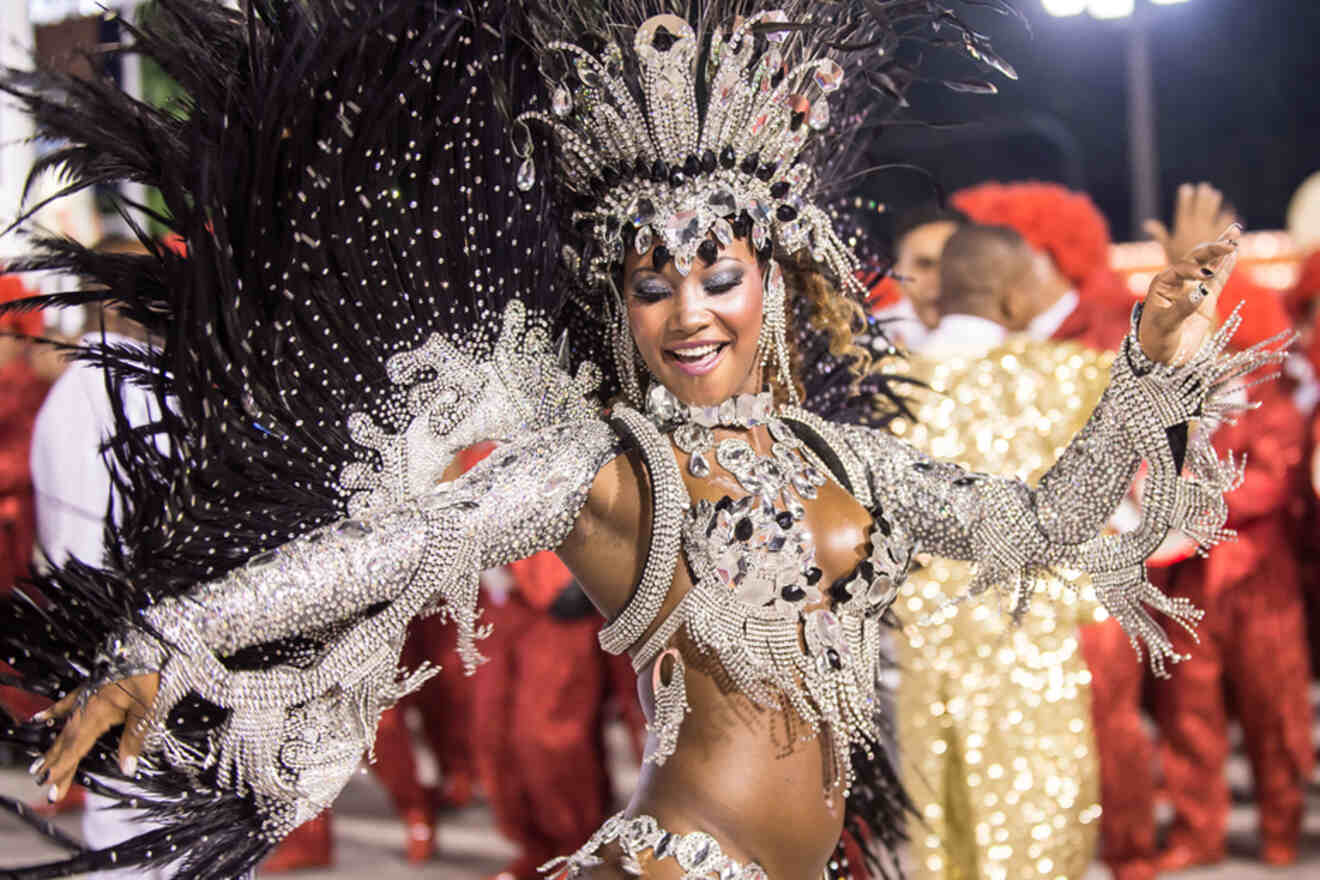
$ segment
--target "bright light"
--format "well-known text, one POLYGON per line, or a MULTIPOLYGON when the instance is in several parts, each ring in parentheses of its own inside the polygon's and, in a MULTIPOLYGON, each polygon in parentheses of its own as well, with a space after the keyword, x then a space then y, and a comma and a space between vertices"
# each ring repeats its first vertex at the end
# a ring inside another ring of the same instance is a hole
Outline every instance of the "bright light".
POLYGON ((1085 10, 1087 0, 1042 0, 1043 9, 1050 15, 1058 17, 1065 17, 1079 15, 1085 10))
POLYGON ((1089 0, 1088 10, 1095 19, 1115 19, 1128 17, 1133 14, 1135 5, 1134 0, 1089 0))

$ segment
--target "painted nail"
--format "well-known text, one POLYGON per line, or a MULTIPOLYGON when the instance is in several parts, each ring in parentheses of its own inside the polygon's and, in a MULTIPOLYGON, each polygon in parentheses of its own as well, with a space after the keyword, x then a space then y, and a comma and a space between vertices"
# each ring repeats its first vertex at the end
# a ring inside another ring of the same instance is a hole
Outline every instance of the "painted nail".
POLYGON ((124 758, 121 764, 121 770, 124 775, 130 777, 135 777, 137 772, 138 762, 138 757, 130 755, 124 758))
POLYGON ((28 774, 36 774, 42 767, 45 761, 45 755, 42 756, 38 756, 31 764, 28 769, 28 774))
POLYGON ((35 783, 38 787, 43 785, 49 780, 49 770, 42 770, 36 778, 35 783))
POLYGON ((59 785, 51 785, 47 793, 47 799, 49 803, 55 803, 59 797, 59 785))
POLYGON ((43 710, 32 715, 29 720, 30 723, 39 723, 47 721, 49 716, 47 710, 43 710))

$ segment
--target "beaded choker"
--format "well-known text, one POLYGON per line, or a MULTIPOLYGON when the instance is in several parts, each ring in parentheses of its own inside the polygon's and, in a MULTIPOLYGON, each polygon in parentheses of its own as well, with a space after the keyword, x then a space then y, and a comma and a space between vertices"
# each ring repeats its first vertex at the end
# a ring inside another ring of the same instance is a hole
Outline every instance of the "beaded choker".
POLYGON ((646 412, 651 421, 661 428, 685 424, 693 424, 704 428, 725 427, 749 428, 769 423, 775 416, 775 408, 772 393, 768 391, 752 394, 735 395, 718 404, 705 406, 684 403, 663 385, 655 384, 648 392, 646 400, 646 412))

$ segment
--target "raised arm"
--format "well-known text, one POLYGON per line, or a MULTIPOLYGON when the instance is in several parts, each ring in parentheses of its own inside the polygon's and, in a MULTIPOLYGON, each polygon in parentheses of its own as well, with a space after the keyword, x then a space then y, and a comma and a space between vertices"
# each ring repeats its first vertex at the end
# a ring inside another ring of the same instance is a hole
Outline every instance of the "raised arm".
POLYGON ((1017 480, 969 472, 956 465, 934 461, 887 432, 849 428, 852 448, 863 461, 876 510, 898 528, 907 530, 922 551, 978 563, 969 596, 995 586, 1011 595, 1017 614, 1030 602, 1033 573, 1058 565, 1090 573, 1099 599, 1127 630, 1139 654, 1143 642, 1156 674, 1165 674, 1165 662, 1181 659, 1145 606, 1161 611, 1186 627, 1198 620, 1201 612, 1185 601, 1168 598, 1146 580, 1144 561, 1176 527, 1207 547, 1230 534, 1222 528, 1228 512, 1222 495, 1238 485, 1241 470, 1231 459, 1220 461, 1208 441, 1209 431, 1198 432, 1189 445, 1187 424, 1194 419, 1222 421, 1235 410, 1233 399, 1224 392, 1235 380, 1278 356, 1264 348, 1228 356, 1220 356, 1238 322, 1236 316, 1208 340, 1196 356, 1180 366, 1158 365, 1145 357, 1135 338, 1139 311, 1112 369, 1111 383, 1089 421, 1035 488, 1017 480), (1137 466, 1144 459, 1151 469, 1143 494, 1144 522, 1129 534, 1102 536, 1101 529, 1129 487, 1137 466))

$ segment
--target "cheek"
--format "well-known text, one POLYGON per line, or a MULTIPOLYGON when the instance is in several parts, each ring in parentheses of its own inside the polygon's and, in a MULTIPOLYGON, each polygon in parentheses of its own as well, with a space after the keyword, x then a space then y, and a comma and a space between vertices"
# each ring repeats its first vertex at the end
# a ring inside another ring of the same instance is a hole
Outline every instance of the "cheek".
POLYGON ((716 310, 721 319, 737 336, 740 347, 747 344, 754 346, 758 339, 762 321, 763 293, 760 284, 758 282, 745 284, 736 290, 728 292, 719 304, 716 310))
POLYGON ((628 323, 634 340, 639 350, 648 361, 651 359, 651 352, 656 349, 666 317, 663 301, 658 303, 643 303, 633 299, 629 305, 628 323))

